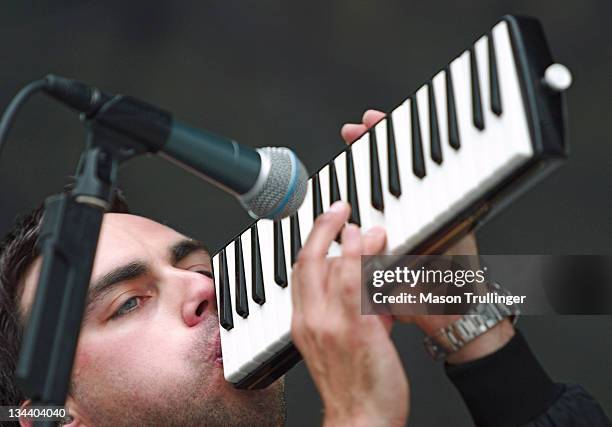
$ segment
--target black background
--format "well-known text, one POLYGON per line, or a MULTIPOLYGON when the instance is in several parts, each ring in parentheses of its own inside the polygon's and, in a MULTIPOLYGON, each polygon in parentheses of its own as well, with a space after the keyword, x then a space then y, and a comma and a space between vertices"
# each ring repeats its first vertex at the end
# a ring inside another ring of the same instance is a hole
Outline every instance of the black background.
MULTIPOLYGON (((1 60, 0 75, 0 105, 4 107, 17 90, 27 82, 50 72, 74 77, 113 91, 133 95, 174 112, 182 121, 227 135, 251 146, 284 145, 294 148, 310 170, 317 168, 340 148, 339 128, 346 121, 359 121, 363 110, 373 107, 389 111, 507 13, 533 15, 543 22, 555 59, 571 68, 575 81, 568 95, 571 157, 568 163, 484 227, 478 234, 481 252, 503 254, 576 254, 609 253, 612 242, 612 190, 609 174, 612 167, 612 142, 607 131, 612 119, 610 80, 612 76, 611 30, 612 4, 609 0, 539 1, 365 1, 359 0, 291 2, 183 1, 58 1, 5 1, 0 19, 1 60)), ((0 233, 7 231, 16 214, 30 209, 48 195, 59 191, 75 168, 85 135, 75 115, 43 97, 34 98, 20 114, 0 162, 0 233)), ((120 182, 134 212, 170 225, 217 248, 249 221, 235 200, 159 158, 132 159, 121 171, 120 182)), ((557 381, 582 383, 612 412, 611 361, 612 357, 612 323, 609 317, 532 317, 521 320, 522 328, 538 356, 557 381)), ((428 359, 421 346, 419 332, 406 325, 394 333, 412 382, 410 426, 471 426, 468 413, 440 368, 428 359)), ((288 374, 289 426, 314 425, 321 417, 319 399, 303 365, 288 374)))

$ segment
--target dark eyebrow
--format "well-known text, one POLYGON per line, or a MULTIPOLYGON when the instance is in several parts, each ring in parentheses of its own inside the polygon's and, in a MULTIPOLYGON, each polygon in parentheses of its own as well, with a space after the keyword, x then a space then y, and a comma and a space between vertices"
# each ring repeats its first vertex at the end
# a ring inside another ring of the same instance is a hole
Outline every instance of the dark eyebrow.
POLYGON ((133 280, 142 276, 150 272, 149 266, 144 261, 133 261, 131 262, 116 268, 107 273, 93 283, 89 288, 86 306, 86 311, 85 318, 90 313, 92 309, 99 301, 125 281, 133 280))
POLYGON ((184 239, 174 244, 170 249, 170 257, 172 265, 175 265, 190 255, 195 252, 202 252, 209 256, 209 252, 205 246, 200 242, 196 240, 192 239, 184 239))
MULTIPOLYGON (((145 262, 140 260, 135 260, 112 270, 97 280, 90 286, 87 299, 85 313, 85 317, 88 317, 94 307, 98 303, 107 295, 119 286, 124 282, 136 279, 150 273, 149 265, 145 262)), ((191 254, 199 251, 209 256, 209 252, 201 242, 193 239, 184 239, 170 246, 169 253, 171 262, 173 266, 191 254)))

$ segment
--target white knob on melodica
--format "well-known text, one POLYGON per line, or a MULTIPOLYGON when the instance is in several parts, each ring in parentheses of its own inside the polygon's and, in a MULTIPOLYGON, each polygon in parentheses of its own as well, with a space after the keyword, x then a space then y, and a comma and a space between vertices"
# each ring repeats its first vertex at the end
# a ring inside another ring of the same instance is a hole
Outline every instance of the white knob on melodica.
POLYGON ((546 68, 542 81, 545 86, 552 90, 557 92, 561 92, 567 90, 570 86, 572 82, 572 75, 568 68, 563 65, 558 63, 554 63, 546 68))

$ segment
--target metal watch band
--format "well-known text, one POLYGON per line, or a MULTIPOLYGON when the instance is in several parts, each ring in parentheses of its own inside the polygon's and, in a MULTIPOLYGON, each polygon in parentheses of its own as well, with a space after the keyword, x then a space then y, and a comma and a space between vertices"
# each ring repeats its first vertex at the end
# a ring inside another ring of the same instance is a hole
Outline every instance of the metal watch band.
MULTIPOLYGON (((467 313, 459 319, 447 326, 439 330, 435 335, 431 336, 425 337, 424 342, 427 351, 435 360, 439 360, 458 350, 471 341, 489 330, 506 318, 511 317, 514 324, 520 314, 519 306, 515 304, 509 306, 501 303, 480 303, 470 308, 467 313)), ((488 292, 506 296, 512 295, 495 282, 490 282, 488 292)))

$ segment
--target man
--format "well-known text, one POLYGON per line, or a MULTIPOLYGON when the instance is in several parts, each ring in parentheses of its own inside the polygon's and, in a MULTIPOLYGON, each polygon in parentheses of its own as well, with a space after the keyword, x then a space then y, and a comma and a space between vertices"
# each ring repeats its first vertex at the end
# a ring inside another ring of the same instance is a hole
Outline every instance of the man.
MULTIPOLYGON (((282 425, 285 417, 282 380, 261 391, 236 391, 223 377, 221 353, 210 256, 201 244, 163 225, 142 217, 128 214, 121 197, 116 197, 111 212, 104 215, 94 264, 85 314, 77 348, 67 406, 72 417, 71 426, 174 425, 241 426, 282 425)), ((352 305, 334 319, 331 306, 327 327, 340 327, 321 342, 329 347, 324 356, 308 350, 319 331, 313 328, 307 313, 296 308, 295 334, 314 379, 320 388, 326 411, 325 424, 403 425, 407 416, 408 390, 406 377, 388 333, 390 320, 359 316, 358 306, 352 305), (358 327, 363 335, 359 343, 351 340, 358 327)), ((13 376, 21 334, 33 302, 42 261, 35 249, 41 218, 40 209, 23 219, 3 243, 0 259, 0 339, 7 344, 1 355, 1 405, 29 404, 28 396, 23 396, 15 385, 13 376)), ((298 277, 310 276, 320 284, 329 282, 356 295, 355 279, 361 253, 378 253, 385 245, 384 231, 378 230, 362 237, 356 226, 347 226, 343 233, 343 254, 328 272, 324 264, 325 241, 329 244, 330 225, 336 228, 335 236, 346 221, 347 205, 338 204, 320 217, 300 256, 298 277)), ((296 305, 310 297, 296 294, 296 305)), ((296 292, 309 291, 306 286, 296 286, 296 292)))
MULTIPOLYGON (((76 354, 71 387, 67 405, 73 418, 71 425, 97 426, 146 425, 182 426, 195 425, 281 425, 284 419, 283 380, 262 391, 236 391, 223 377, 215 300, 209 255, 200 244, 165 226, 145 218, 124 213, 107 213, 104 217, 93 270, 87 305, 76 354)), ((387 398, 390 412, 396 404, 391 397, 399 397, 398 426, 405 420, 407 403, 405 375, 397 375, 402 369, 386 331, 381 329, 378 334, 388 346, 377 351, 388 350, 395 364, 386 366, 383 360, 357 360, 351 367, 368 375, 368 382, 353 388, 352 379, 345 376, 351 371, 314 373, 314 379, 325 379, 341 390, 346 387, 372 403, 375 411, 362 414, 381 419, 383 414, 372 398, 387 398), (377 374, 387 378, 388 385, 395 381, 394 395, 378 395, 383 389, 371 389, 377 374)), ((40 214, 36 213, 3 247, 2 263, 4 300, 16 300, 18 326, 25 324, 34 296, 41 265, 39 256, 28 262, 40 214), (23 273, 13 278, 6 276, 21 268, 23 273), (27 239, 30 252, 22 250, 27 239)), ((350 285, 361 250, 359 231, 354 226, 345 228, 343 245, 346 254, 340 260, 351 260, 329 274, 329 280, 350 285)), ((305 245, 302 260, 305 269, 319 260, 308 261, 309 254, 320 248, 318 239, 339 216, 347 214, 346 206, 339 206, 340 210, 324 214, 313 231, 315 239, 305 245)), ((343 407, 345 401, 333 392, 323 397, 329 412, 325 419, 334 426, 347 415, 355 418, 354 408, 343 407)), ((330 367, 338 357, 351 359, 343 342, 328 351, 330 358, 312 358, 330 367)), ((385 239, 379 234, 372 239, 364 237, 365 247, 381 249, 385 239)), ((6 305, 3 309, 4 322, 8 320, 6 305)), ((8 400, 27 397, 13 394, 8 400)), ((350 318, 359 318, 358 311, 353 311, 350 318)), ((117 203, 114 210, 123 211, 117 203)), ((16 403, 5 400, 3 404, 16 403)))
MULTIPOLYGON (((165 226, 145 218, 127 214, 125 206, 118 197, 111 212, 104 216, 91 282, 86 313, 80 335, 67 405, 72 416, 71 426, 140 425, 188 426, 193 425, 280 425, 284 422, 283 380, 261 391, 238 391, 224 381, 210 259, 202 245, 165 226)), ((408 416, 409 389, 406 376, 389 334, 392 319, 381 316, 361 316, 359 312, 360 254, 378 254, 385 246, 385 235, 382 229, 368 230, 363 236, 355 225, 346 225, 349 212, 347 204, 337 203, 318 219, 301 252, 293 274, 294 315, 292 325, 293 336, 320 393, 325 410, 324 425, 404 426, 408 416), (341 231, 342 256, 326 260, 327 248, 341 231)), ((41 214, 38 210, 17 226, 4 242, 0 259, 0 339, 7 343, 0 354, 2 405, 28 403, 15 386, 12 376, 19 344, 19 334, 27 319, 34 295, 41 262, 34 249, 41 214)), ((448 358, 449 363, 469 362, 503 350, 516 334, 509 323, 502 323, 448 358)), ((538 374, 536 391, 545 393, 542 398, 535 398, 526 421, 542 414, 563 397, 544 373, 532 368, 526 372, 538 374)), ((380 118, 382 113, 367 112, 363 124, 343 127, 343 136, 348 141, 380 118)), ((433 331, 455 319, 442 316, 416 318, 423 330, 433 331)), ((471 400, 468 392, 467 402, 480 425, 498 425, 471 400)), ((482 375, 487 369, 461 364, 457 384, 467 374, 482 375)), ((461 252, 476 249, 472 237, 454 249, 461 252)), ((529 355, 521 359, 534 364, 529 355)))

